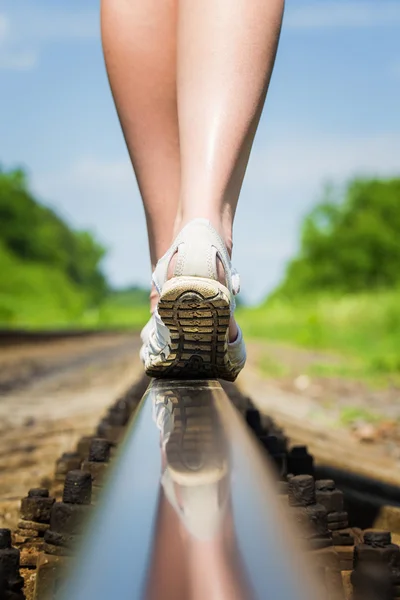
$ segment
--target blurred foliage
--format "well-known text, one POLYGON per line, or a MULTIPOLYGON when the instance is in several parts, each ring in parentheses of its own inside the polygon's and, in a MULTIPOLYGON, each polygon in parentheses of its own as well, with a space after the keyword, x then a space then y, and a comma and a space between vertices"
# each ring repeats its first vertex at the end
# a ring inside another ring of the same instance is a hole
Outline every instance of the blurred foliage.
POLYGON ((87 311, 81 320, 79 325, 86 327, 95 328, 99 327, 104 328, 127 328, 139 330, 143 327, 150 317, 149 302, 149 291, 141 290, 143 297, 139 302, 139 295, 132 296, 131 291, 119 290, 111 293, 108 296, 99 306, 87 311))
POLYGON ((85 292, 88 300, 94 303, 99 301, 107 292, 107 284, 99 266, 106 250, 87 231, 74 231, 52 210, 43 206, 36 201, 29 190, 25 174, 20 170, 6 172, 0 170, 0 240, 5 248, 16 258, 27 263, 34 263, 45 265, 61 273, 75 286, 85 292))
POLYGON ((114 291, 110 294, 109 299, 111 303, 115 306, 128 307, 133 307, 144 306, 148 307, 149 303, 149 290, 142 288, 138 286, 132 286, 120 290, 114 291))
POLYGON ((302 227, 300 254, 289 264, 284 281, 277 291, 293 296, 310 292, 321 291, 357 292, 366 290, 389 289, 400 284, 400 179, 376 180, 355 179, 348 185, 342 201, 338 192, 333 187, 327 187, 321 202, 307 215, 302 227))
MULTIPOLYGON (((357 180, 349 184, 342 195, 332 187, 326 188, 321 202, 306 217, 303 223, 299 255, 289 264, 283 284, 259 307, 251 309, 239 306, 238 313, 245 335, 338 352, 346 357, 346 371, 359 377, 366 373, 379 377, 388 373, 400 375, 400 179, 380 180, 357 180)), ((18 171, 0 171, 0 325, 11 327, 141 327, 149 317, 148 290, 134 287, 123 290, 111 290, 101 270, 101 262, 106 251, 89 232, 75 231, 52 210, 41 205, 31 194, 24 172, 18 171)), ((264 370, 278 372, 275 364, 264 364, 264 370)))
POLYGON ((140 326, 148 317, 148 291, 138 288, 116 291, 110 289, 101 269, 101 263, 106 251, 88 231, 75 231, 52 210, 40 204, 33 196, 28 186, 26 175, 21 170, 5 171, 0 169, 0 325, 10 327, 32 327, 37 328, 79 326, 140 326), (135 312, 134 307, 140 306, 143 310, 135 312))
POLYGON ((358 422, 372 423, 376 423, 380 421, 381 417, 371 412, 363 407, 353 406, 349 406, 341 408, 340 413, 339 420, 341 424, 346 425, 352 425, 358 422))
POLYGON ((0 285, 0 324, 10 326, 28 326, 40 328, 53 323, 59 326, 63 326, 79 318, 88 302, 86 296, 69 279, 65 274, 53 266, 37 262, 20 260, 0 241, 0 268, 1 272, 0 285))
POLYGON ((400 374, 400 179, 356 179, 349 183, 342 194, 331 186, 326 188, 321 202, 306 216, 302 227, 300 251, 297 257, 289 263, 283 282, 258 309, 238 309, 238 317, 246 336, 278 341, 314 349, 332 350, 345 358, 347 364, 331 365, 331 375, 380 378, 389 374, 399 380, 400 374))
POLYGON ((272 341, 276 341, 312 349, 332 351, 345 359, 345 373, 342 362, 331 366, 331 372, 319 373, 317 375, 346 376, 358 378, 367 375, 377 380, 389 373, 396 374, 396 382, 400 373, 400 289, 395 290, 368 292, 353 294, 324 294, 318 293, 290 298, 283 296, 275 296, 259 307, 238 309, 237 316, 245 337, 272 341))

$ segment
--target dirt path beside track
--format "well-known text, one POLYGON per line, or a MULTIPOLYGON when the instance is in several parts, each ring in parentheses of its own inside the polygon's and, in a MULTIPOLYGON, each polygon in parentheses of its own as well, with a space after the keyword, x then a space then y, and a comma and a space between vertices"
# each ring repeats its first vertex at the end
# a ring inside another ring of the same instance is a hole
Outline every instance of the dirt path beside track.
MULTIPOLYGON (((128 334, 101 334, 93 336, 62 339, 0 347, 0 527, 16 527, 20 500, 30 488, 46 482, 53 476, 55 461, 63 451, 71 451, 80 437, 91 433, 110 404, 135 381, 142 369, 138 359, 139 339, 137 335, 128 334)), ((249 361, 237 384, 248 394, 261 410, 274 418, 294 443, 307 444, 318 463, 350 470, 400 485, 400 462, 399 445, 394 438, 378 439, 369 443, 360 442, 348 427, 339 427, 332 417, 333 400, 330 405, 320 400, 333 390, 320 388, 320 396, 314 394, 312 385, 301 392, 296 391, 287 378, 264 378, 257 367, 257 361, 263 349, 259 344, 248 343, 249 361)), ((348 390, 348 397, 353 398, 353 391, 362 404, 363 386, 348 390)), ((390 397, 396 398, 396 392, 391 390, 390 397)))
POLYGON ((30 487, 36 487, 52 477, 56 460, 62 452, 71 451, 80 437, 91 433, 108 406, 138 377, 140 366, 137 357, 139 345, 138 337, 131 334, 108 335, 77 338, 1 348, 0 353, 1 383, 7 381, 8 391, 2 390, 0 402, 0 527, 15 528, 17 521, 20 500, 30 487))
MULTIPOLYGON (((304 378, 305 389, 296 389, 298 381, 300 370, 294 370, 292 377, 264 377, 258 367, 258 361, 261 351, 274 352, 273 345, 263 345, 257 342, 248 344, 248 362, 238 382, 243 391, 250 396, 261 412, 267 413, 282 427, 293 444, 306 444, 319 465, 336 467, 400 486, 400 448, 399 425, 397 412, 400 408, 399 391, 395 389, 381 390, 371 390, 364 384, 360 382, 328 378, 304 378), (382 420, 375 425, 361 423, 359 427, 343 424, 337 419, 341 407, 353 406, 375 410, 381 414, 382 420)), ((307 359, 307 351, 290 350, 292 361, 294 355, 298 354, 303 364, 307 359)))

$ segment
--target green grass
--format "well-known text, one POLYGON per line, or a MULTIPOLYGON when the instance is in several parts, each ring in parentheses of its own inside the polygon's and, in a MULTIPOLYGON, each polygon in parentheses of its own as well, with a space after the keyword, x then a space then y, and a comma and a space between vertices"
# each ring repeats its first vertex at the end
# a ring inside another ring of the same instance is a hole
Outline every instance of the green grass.
MULTIPOLYGON (((365 366, 362 361, 354 358, 347 357, 341 362, 323 363, 315 362, 309 365, 305 370, 306 374, 312 377, 331 378, 347 378, 356 379, 365 375, 365 366)), ((374 377, 378 377, 378 375, 374 373, 374 377)))
POLYGON ((148 292, 135 288, 111 293, 97 308, 88 308, 90 304, 86 295, 67 278, 65 274, 53 267, 31 261, 22 261, 10 252, 0 242, 0 327, 12 328, 46 329, 79 327, 98 328, 130 328, 138 330, 145 324, 149 317, 148 292))
POLYGON ((64 274, 55 268, 32 262, 20 260, 0 245, 0 264, 1 268, 0 289, 0 322, 3 327, 19 327, 28 326, 34 328, 41 328, 53 323, 59 326, 66 326, 72 321, 78 319, 83 312, 86 304, 86 298, 67 278, 64 274))
POLYGON ((122 328, 140 330, 148 320, 150 315, 148 302, 144 305, 123 305, 111 297, 102 303, 99 308, 92 309, 83 314, 81 319, 79 325, 84 327, 103 328, 122 328))
POLYGON ((289 370, 286 365, 270 356, 268 353, 262 353, 258 361, 257 365, 263 374, 269 377, 283 377, 289 373, 289 370))
POLYGON ((343 359, 336 365, 320 365, 317 369, 329 371, 331 375, 341 370, 342 374, 361 376, 369 374, 375 376, 391 374, 400 375, 400 291, 396 291, 342 296, 338 297, 318 296, 293 300, 274 298, 257 308, 239 308, 237 315, 246 337, 271 341, 277 341, 311 349, 332 351, 343 359))
POLYGON ((366 423, 374 424, 378 423, 383 419, 379 415, 372 413, 366 409, 361 407, 349 406, 348 407, 344 407, 340 410, 339 421, 341 425, 348 426, 353 424, 358 421, 362 421, 366 423))

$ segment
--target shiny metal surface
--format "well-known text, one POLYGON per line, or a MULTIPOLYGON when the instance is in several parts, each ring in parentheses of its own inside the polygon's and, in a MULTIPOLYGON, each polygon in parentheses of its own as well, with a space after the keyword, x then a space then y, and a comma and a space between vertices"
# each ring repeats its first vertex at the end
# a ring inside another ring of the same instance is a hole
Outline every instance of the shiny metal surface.
POLYGON ((65 589, 61 595, 63 600, 140 600, 268 599, 281 600, 311 600, 315 595, 303 556, 288 528, 276 495, 276 485, 265 461, 219 383, 215 381, 185 382, 152 380, 127 434, 109 478, 103 498, 97 507, 65 589))

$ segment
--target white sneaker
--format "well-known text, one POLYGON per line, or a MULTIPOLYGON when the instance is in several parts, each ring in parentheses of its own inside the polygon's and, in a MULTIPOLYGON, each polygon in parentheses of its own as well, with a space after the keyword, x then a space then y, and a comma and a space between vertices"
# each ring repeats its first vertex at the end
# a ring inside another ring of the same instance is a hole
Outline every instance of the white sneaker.
POLYGON ((207 219, 198 218, 188 223, 182 230, 166 253, 158 262, 153 275, 153 281, 160 296, 157 308, 152 318, 142 332, 143 345, 141 355, 148 376, 176 379, 219 378, 233 382, 246 362, 246 352, 241 330, 238 327, 238 338, 232 343, 228 342, 229 320, 235 309, 234 295, 240 290, 239 277, 232 267, 227 250, 222 239, 207 219), (217 257, 221 262, 225 271, 226 285, 221 284, 218 280, 217 269, 217 257), (167 279, 170 261, 176 253, 177 257, 174 275, 171 279, 167 279))

